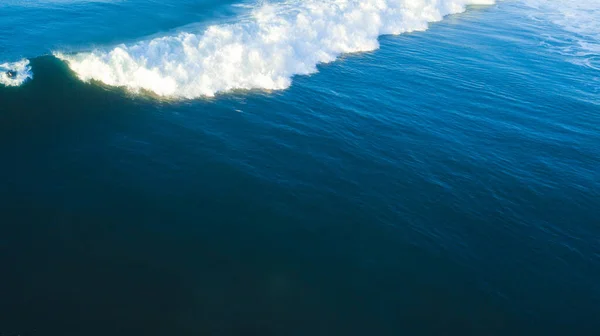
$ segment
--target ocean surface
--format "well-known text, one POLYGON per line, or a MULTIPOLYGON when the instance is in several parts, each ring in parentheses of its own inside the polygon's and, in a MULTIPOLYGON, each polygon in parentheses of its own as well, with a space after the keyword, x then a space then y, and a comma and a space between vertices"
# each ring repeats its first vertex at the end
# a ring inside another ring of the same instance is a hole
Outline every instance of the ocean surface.
POLYGON ((600 335, 600 0, 289 0, 285 1, 145 0, 0 0, 0 336, 358 335, 600 335))

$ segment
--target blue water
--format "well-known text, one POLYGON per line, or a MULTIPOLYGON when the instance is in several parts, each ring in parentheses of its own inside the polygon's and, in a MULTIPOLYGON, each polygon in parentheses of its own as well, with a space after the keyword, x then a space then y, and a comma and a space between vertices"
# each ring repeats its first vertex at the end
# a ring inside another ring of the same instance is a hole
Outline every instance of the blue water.
POLYGON ((0 335, 553 335, 597 335, 600 325, 600 99, 600 4, 595 1, 509 1, 473 6, 425 27, 393 21, 411 32, 389 36, 388 27, 362 37, 369 15, 352 22, 354 16, 325 15, 309 22, 318 35, 305 34, 289 13, 311 13, 298 1, 265 3, 176 0, 155 1, 5 0, 0 5, 0 63, 26 77, 21 84, 6 78, 0 95, 0 335), (225 32, 230 27, 244 36, 219 35, 214 45, 231 38, 244 50, 266 50, 252 63, 237 59, 231 49, 189 49, 177 36, 206 37, 209 31, 225 32), (210 75, 211 68, 194 69, 194 64, 229 64, 210 75), (252 22, 285 22, 263 31, 252 22), (119 62, 128 57, 147 68, 132 68, 119 62), (326 63, 311 58, 314 53, 334 57, 326 63), (352 46, 365 52, 338 52, 352 46), (289 25, 294 35, 277 33, 289 25), (334 39, 352 31, 344 41, 334 39), (265 31, 276 35, 259 39, 265 31))

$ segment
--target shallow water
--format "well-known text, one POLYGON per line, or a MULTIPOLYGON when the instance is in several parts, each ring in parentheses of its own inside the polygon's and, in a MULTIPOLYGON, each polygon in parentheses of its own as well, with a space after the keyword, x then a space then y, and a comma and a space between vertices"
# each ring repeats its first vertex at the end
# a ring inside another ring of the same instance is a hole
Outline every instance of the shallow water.
MULTIPOLYGON (((104 56, 119 46, 150 45, 152 40, 188 33, 201 36, 212 27, 249 26, 265 8, 252 4, 182 1, 5 1, 0 7, 0 64, 29 59, 30 77, 18 86, 0 87, 0 179, 2 212, 0 228, 0 335, 165 335, 170 334, 247 335, 355 335, 442 334, 507 335, 596 334, 600 309, 600 77, 597 65, 599 31, 592 14, 600 11, 595 1, 559 2, 530 0, 469 7, 465 13, 449 16, 419 32, 380 36, 367 52, 348 54, 327 48, 337 60, 324 64, 309 56, 285 58, 284 66, 308 59, 306 75, 266 61, 264 71, 289 80, 281 86, 235 86, 205 92, 186 81, 175 82, 193 95, 159 95, 165 92, 110 86, 111 81, 82 81, 82 73, 53 54, 84 58, 92 51, 104 56)), ((269 22, 287 21, 299 2, 277 2, 269 22)), ((159 67, 181 59, 159 49, 155 53, 159 67)), ((323 23, 340 22, 349 32, 351 21, 331 15, 323 17, 323 23)), ((364 36, 359 46, 369 45, 384 29, 364 36)), ((111 70, 125 80, 133 78, 114 62, 111 70)), ((247 67, 221 80, 235 83, 247 67)), ((262 41, 249 29, 242 42, 262 41)), ((307 44, 325 50, 321 39, 307 44)))

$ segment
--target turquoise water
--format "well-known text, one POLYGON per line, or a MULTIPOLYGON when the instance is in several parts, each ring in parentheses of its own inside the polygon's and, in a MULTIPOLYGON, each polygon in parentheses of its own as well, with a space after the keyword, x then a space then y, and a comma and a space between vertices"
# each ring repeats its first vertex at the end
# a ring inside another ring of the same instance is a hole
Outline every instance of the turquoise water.
POLYGON ((600 327, 600 57, 600 4, 594 1, 505 1, 464 7, 465 1, 292 1, 275 3, 188 1, 7 1, 0 3, 0 63, 4 71, 14 71, 17 77, 0 76, 0 275, 0 335, 398 335, 402 334, 533 335, 595 335, 600 327))

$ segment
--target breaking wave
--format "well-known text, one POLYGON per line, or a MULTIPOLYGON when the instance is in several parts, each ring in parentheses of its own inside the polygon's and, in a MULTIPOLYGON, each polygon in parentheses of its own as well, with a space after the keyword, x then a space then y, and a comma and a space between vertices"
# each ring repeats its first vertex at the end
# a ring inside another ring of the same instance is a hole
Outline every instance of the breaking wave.
POLYGON ((65 61, 82 81, 95 80, 111 86, 124 87, 134 92, 149 91, 157 95, 181 98, 194 98, 239 89, 257 89, 278 90, 290 87, 293 75, 306 75, 316 72, 318 64, 333 61, 342 54, 375 50, 379 47, 378 36, 426 30, 430 22, 440 21, 444 16, 464 11, 468 5, 493 5, 493 0, 292 0, 274 4, 261 4, 251 8, 251 15, 231 24, 214 25, 199 33, 183 33, 117 46, 111 49, 100 49, 72 54, 56 52, 55 56, 65 61))
POLYGON ((34 77, 32 73, 29 60, 24 59, 20 61, 11 63, 6 63, 0 64, 0 85, 9 86, 20 86, 28 80, 34 77))

